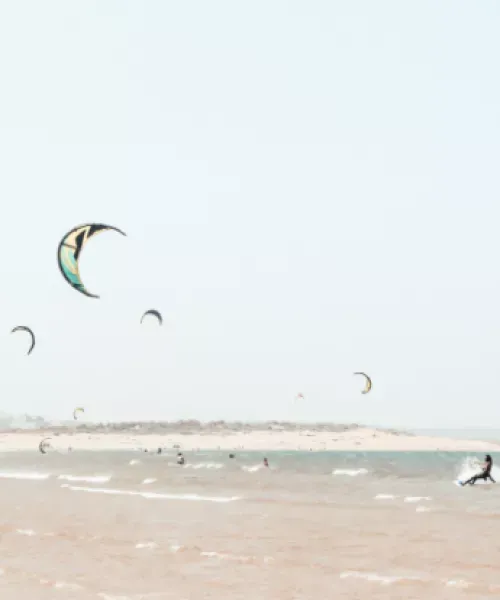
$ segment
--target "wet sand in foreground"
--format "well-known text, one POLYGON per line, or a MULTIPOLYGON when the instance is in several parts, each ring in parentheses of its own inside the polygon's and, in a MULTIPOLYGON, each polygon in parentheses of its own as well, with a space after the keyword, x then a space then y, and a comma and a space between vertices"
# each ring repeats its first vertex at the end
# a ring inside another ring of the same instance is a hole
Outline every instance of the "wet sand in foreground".
POLYGON ((459 469, 472 468, 468 456, 454 453, 321 453, 273 452, 270 456, 271 469, 263 468, 260 453, 239 453, 231 460, 226 452, 187 453, 187 467, 175 466, 176 450, 160 455, 132 452, 75 452, 63 454, 53 450, 44 455, 33 452, 13 452, 0 454, 0 531, 3 542, 0 549, 0 591, 6 600, 139 600, 154 599, 197 600, 311 600, 316 598, 438 600, 499 598, 500 594, 500 550, 497 541, 500 530, 500 486, 482 485, 467 489, 455 487, 452 482, 459 469))

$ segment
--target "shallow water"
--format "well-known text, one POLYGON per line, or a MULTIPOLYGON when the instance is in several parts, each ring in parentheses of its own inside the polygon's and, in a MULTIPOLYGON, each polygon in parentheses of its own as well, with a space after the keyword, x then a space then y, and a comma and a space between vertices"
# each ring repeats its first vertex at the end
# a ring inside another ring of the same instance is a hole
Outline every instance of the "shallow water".
MULTIPOLYGON (((240 452, 232 461, 226 452, 186 453, 187 466, 177 467, 174 452, 163 454, 124 452, 85 452, 37 454, 26 452, 0 454, 1 513, 0 590, 5 598, 128 600, 145 598, 205 599, 307 599, 326 598, 409 599, 492 598, 500 596, 500 551, 496 539, 500 531, 500 485, 477 485, 473 488, 459 488, 452 484, 456 476, 465 477, 476 468, 465 453, 438 453, 268 452, 271 469, 261 468, 262 452, 240 452)), ((500 456, 492 456, 500 465, 500 456)))

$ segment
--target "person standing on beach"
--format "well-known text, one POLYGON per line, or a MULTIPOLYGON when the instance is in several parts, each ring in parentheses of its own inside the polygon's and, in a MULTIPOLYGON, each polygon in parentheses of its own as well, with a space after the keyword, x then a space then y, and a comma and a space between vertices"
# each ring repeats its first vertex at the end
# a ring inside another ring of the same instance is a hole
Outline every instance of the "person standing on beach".
POLYGON ((268 460, 265 456, 263 460, 263 465, 268 468, 269 468, 269 465, 268 460))
POLYGON ((477 480, 482 479, 486 481, 489 479, 494 483, 496 483, 491 475, 491 471, 493 463, 491 456, 488 453, 485 457, 485 461, 482 472, 476 475, 475 475, 465 482, 461 484, 462 486, 470 484, 470 485, 474 485, 477 480))

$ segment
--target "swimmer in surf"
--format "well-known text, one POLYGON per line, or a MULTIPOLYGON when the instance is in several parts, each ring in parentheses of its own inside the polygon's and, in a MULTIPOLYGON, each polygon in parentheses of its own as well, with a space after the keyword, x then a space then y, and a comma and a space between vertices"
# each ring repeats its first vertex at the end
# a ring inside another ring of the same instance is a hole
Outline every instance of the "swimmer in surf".
POLYGON ((474 485, 477 480, 482 479, 486 481, 489 479, 494 483, 496 483, 491 474, 491 469, 493 464, 491 456, 489 454, 485 456, 485 461, 482 472, 472 477, 468 480, 460 484, 463 486, 469 484, 474 485))

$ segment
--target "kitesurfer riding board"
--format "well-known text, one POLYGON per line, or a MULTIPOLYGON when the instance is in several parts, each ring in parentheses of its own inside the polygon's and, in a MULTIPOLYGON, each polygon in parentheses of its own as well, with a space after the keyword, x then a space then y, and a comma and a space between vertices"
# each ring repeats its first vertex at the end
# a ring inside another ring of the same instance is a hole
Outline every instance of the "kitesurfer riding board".
POLYGON ((483 469, 480 473, 473 476, 464 482, 457 480, 457 484, 461 486, 469 485, 473 485, 479 480, 483 480, 486 484, 489 479, 492 483, 496 483, 496 482, 491 475, 491 471, 493 464, 493 462, 491 457, 488 453, 485 457, 485 461, 483 465, 483 469))

